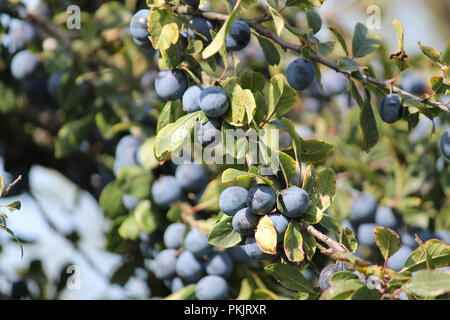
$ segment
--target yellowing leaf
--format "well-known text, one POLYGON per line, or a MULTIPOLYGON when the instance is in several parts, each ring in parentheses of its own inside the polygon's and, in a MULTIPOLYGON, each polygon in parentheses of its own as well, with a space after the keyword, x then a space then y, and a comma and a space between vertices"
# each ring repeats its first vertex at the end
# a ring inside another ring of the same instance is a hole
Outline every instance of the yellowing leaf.
POLYGON ((256 242, 261 250, 266 253, 271 254, 276 254, 277 240, 277 233, 273 224, 273 223, 267 215, 263 217, 259 221, 255 235, 256 242))

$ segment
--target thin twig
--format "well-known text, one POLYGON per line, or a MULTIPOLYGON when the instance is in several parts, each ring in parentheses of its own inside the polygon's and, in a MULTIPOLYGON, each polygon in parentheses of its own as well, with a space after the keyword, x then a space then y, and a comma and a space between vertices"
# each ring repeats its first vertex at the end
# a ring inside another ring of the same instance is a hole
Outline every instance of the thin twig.
POLYGON ((324 243, 335 251, 338 252, 347 252, 347 250, 339 243, 330 238, 319 231, 311 225, 305 222, 303 222, 303 226, 307 232, 308 232, 312 235, 317 239, 324 243))
POLYGON ((22 175, 19 175, 18 178, 7 187, 6 194, 8 194, 13 187, 19 182, 22 180, 22 175))
MULTIPOLYGON (((342 73, 349 77, 352 77, 364 83, 369 83, 380 88, 392 90, 393 93, 401 94, 432 107, 437 108, 449 114, 450 114, 450 109, 445 104, 430 100, 426 98, 420 97, 402 89, 400 87, 393 84, 388 80, 381 80, 371 77, 359 72, 357 77, 348 72, 341 71, 335 62, 322 57, 311 51, 309 57, 312 60, 338 72, 342 73)), ((285 50, 289 50, 300 53, 303 46, 286 41, 270 30, 260 24, 262 22, 271 20, 272 18, 268 16, 264 16, 264 18, 246 19, 241 19, 244 21, 259 34, 271 39, 280 45, 285 50)), ((212 20, 224 22, 228 19, 228 15, 211 12, 206 12, 200 11, 192 12, 192 10, 186 7, 181 7, 176 9, 179 14, 194 14, 212 20)))

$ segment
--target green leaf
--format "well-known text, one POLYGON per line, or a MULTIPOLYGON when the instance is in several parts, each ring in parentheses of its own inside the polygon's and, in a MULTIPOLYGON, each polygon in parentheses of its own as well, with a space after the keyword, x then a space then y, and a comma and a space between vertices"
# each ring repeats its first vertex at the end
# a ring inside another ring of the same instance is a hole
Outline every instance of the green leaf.
POLYGON ((289 289, 294 291, 301 292, 305 292, 309 294, 316 294, 311 284, 302 274, 296 267, 284 264, 272 264, 265 267, 264 269, 267 273, 275 278, 280 284, 289 289))
POLYGON ((10 210, 12 212, 16 210, 20 210, 21 208, 21 202, 18 200, 16 200, 11 202, 6 205, 9 211, 10 210))
POLYGON ((309 163, 318 163, 324 161, 328 156, 334 149, 333 145, 323 141, 315 140, 303 140, 301 144, 302 144, 301 149, 301 156, 302 162, 309 163))
POLYGON ((87 137, 89 132, 93 125, 94 121, 94 115, 88 115, 78 120, 70 121, 65 123, 61 129, 59 130, 57 138, 55 142, 55 158, 62 158, 77 150, 83 140, 87 137))
POLYGON ((431 271, 421 271, 416 274, 410 281, 405 284, 402 288, 407 294, 415 296, 427 298, 434 297, 450 292, 450 272, 441 270, 433 270, 431 271))
POLYGON ((442 241, 435 239, 433 239, 426 242, 411 253, 408 259, 405 264, 403 271, 415 271, 427 268, 427 261, 430 268, 435 268, 449 266, 450 264, 450 245, 442 241))
POLYGON ((191 284, 170 295, 164 298, 164 300, 194 300, 196 296, 195 295, 196 286, 195 284, 191 284))
POLYGON ((420 42, 418 43, 423 53, 430 59, 434 62, 440 63, 440 60, 441 52, 431 47, 422 45, 421 46, 420 42))
POLYGON ((350 271, 339 271, 335 273, 334 273, 329 282, 330 285, 333 286, 339 285, 339 283, 344 281, 351 280, 359 280, 358 276, 354 273, 350 271))
POLYGON ((278 152, 279 158, 279 162, 284 178, 287 183, 288 186, 297 186, 299 183, 300 174, 300 170, 299 163, 295 161, 292 157, 287 154, 283 152, 278 152))
MULTIPOLYGON (((319 187, 318 189, 320 200, 320 206, 319 206, 321 210, 325 210, 329 208, 336 193, 336 175, 333 169, 329 168, 322 171, 318 173, 318 183, 319 187)), ((336 231, 339 232, 339 226, 336 231)))
POLYGON ((231 27, 232 23, 236 17, 240 8, 240 0, 238 0, 235 5, 233 9, 217 34, 209 45, 203 50, 202 55, 202 59, 207 59, 211 57, 217 53, 224 46, 225 38, 231 27))
POLYGON ((180 30, 180 23, 179 21, 170 10, 159 9, 157 10, 152 10, 148 18, 148 30, 150 35, 150 39, 152 44, 155 49, 165 50, 169 49, 172 45, 177 43, 179 38, 180 30))
POLYGON ((157 127, 157 132, 158 132, 168 124, 171 123, 175 122, 181 116, 183 112, 181 103, 177 100, 175 101, 168 101, 164 106, 158 118, 157 127))
POLYGON ((242 88, 251 90, 253 92, 261 91, 265 88, 266 82, 266 80, 263 74, 250 70, 246 69, 248 70, 243 70, 239 76, 239 82, 242 88))
POLYGON ((238 232, 233 229, 232 225, 232 221, 233 217, 225 216, 213 227, 209 234, 208 239, 209 244, 217 247, 224 248, 229 248, 234 246, 238 244, 242 241, 242 236, 238 232))
POLYGON ((340 70, 344 72, 351 72, 358 71, 363 67, 355 61, 349 58, 345 57, 342 57, 338 59, 337 65, 339 69, 340 70))
POLYGON ((255 173, 242 171, 231 168, 225 170, 222 174, 222 182, 225 183, 248 178, 258 178, 262 180, 267 184, 272 187, 273 183, 274 182, 267 178, 255 173))
POLYGON ((297 221, 292 221, 288 223, 288 227, 284 236, 284 251, 288 260, 294 262, 299 263, 304 260, 304 252, 302 247, 303 243, 303 240, 299 222, 297 221))
POLYGON ((265 215, 259 220, 255 234, 255 239, 261 251, 270 254, 276 254, 277 244, 277 232, 271 219, 266 215, 265 215))
POLYGON ((355 235, 351 229, 347 227, 343 227, 340 237, 340 243, 345 246, 348 250, 352 252, 356 252, 358 245, 358 243, 355 235))
POLYGON ((351 299, 352 300, 366 300, 364 301, 371 300, 379 300, 381 296, 381 294, 378 290, 374 289, 369 289, 368 287, 364 286, 363 287, 357 290, 352 294, 351 299))
POLYGON ((271 78, 269 88, 269 101, 268 105, 269 109, 269 114, 265 121, 269 122, 281 118, 285 114, 291 110, 294 105, 296 101, 296 94, 294 90, 286 83, 285 78, 282 74, 277 74, 271 78))
POLYGON ((276 32, 278 36, 280 36, 284 28, 285 22, 284 23, 284 19, 282 16, 276 9, 269 5, 269 10, 271 13, 275 27, 276 32))
POLYGON ((123 194, 122 187, 123 182, 116 180, 107 185, 103 190, 100 196, 99 203, 103 211, 105 216, 109 218, 114 218, 123 214, 127 212, 122 202, 122 198, 123 194))
POLYGON ((171 152, 175 151, 183 145, 187 138, 190 138, 190 134, 196 123, 200 115, 200 111, 196 111, 198 112, 190 113, 180 118, 175 122, 167 125, 159 131, 156 138, 154 147, 155 149, 155 155, 157 159, 161 159, 169 156, 171 152))
POLYGON ((352 48, 353 56, 357 58, 363 57, 367 55, 379 47, 380 43, 379 37, 374 33, 368 30, 366 26, 361 23, 357 23, 355 27, 354 32, 352 43, 352 48))
POLYGON ((257 38, 260 45, 266 58, 268 64, 274 66, 279 64, 281 59, 280 52, 279 54, 279 50, 277 47, 272 41, 267 38, 258 35, 257 38))
POLYGON ((349 55, 348 49, 344 38, 340 33, 338 29, 333 27, 329 27, 329 30, 333 33, 337 40, 339 42, 342 47, 344 51, 347 56, 349 55))
POLYGON ((149 200, 145 200, 140 202, 136 208, 134 214, 137 225, 142 232, 150 233, 156 230, 158 226, 158 219, 156 215, 152 210, 152 205, 149 200))
POLYGON ((378 140, 378 132, 377 125, 370 100, 370 93, 366 88, 366 98, 362 107, 360 115, 360 126, 363 133, 363 140, 362 149, 367 152, 368 152, 377 144, 378 140))
POLYGON ((303 246, 304 252, 308 260, 310 260, 313 258, 316 251, 317 246, 317 242, 315 238, 315 237, 305 230, 301 230, 302 237, 303 241, 303 246))
POLYGON ((135 215, 131 215, 125 219, 120 226, 118 231, 120 236, 124 239, 127 239, 134 240, 138 238, 140 231, 138 224, 134 216, 135 215))
POLYGON ((389 228, 385 227, 376 227, 374 231, 375 235, 375 240, 377 245, 380 250, 383 257, 386 260, 397 252, 400 248, 401 244, 399 235, 394 231, 389 228))
POLYGON ((315 34, 320 31, 320 30, 322 26, 322 20, 320 16, 315 10, 311 9, 307 9, 306 12, 306 16, 309 28, 312 30, 313 34, 315 34))
POLYGON ((319 300, 344 300, 350 298, 353 293, 358 290, 364 286, 359 280, 353 279, 352 280, 342 281, 338 282, 337 285, 331 287, 324 291, 321 296, 319 300))
POLYGON ((339 225, 335 219, 329 215, 324 213, 322 218, 320 222, 320 225, 327 229, 329 231, 333 233, 337 234, 340 232, 340 228, 339 225))
POLYGON ((404 50, 404 29, 401 23, 397 20, 393 20, 392 23, 396 29, 398 42, 398 51, 400 52, 404 50))
POLYGON ((230 81, 225 87, 225 90, 228 94, 231 99, 231 106, 230 111, 226 114, 225 119, 227 122, 235 126, 241 126, 245 124, 245 115, 249 121, 249 122, 253 119, 253 115, 256 109, 256 104, 254 96, 251 90, 247 89, 243 89, 238 83, 230 81))

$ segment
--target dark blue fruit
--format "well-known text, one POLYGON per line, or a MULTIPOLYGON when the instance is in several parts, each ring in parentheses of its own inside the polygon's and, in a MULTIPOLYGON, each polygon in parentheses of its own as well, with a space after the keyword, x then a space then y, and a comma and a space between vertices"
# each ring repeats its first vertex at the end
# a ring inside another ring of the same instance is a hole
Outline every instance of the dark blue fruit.
POLYGON ((397 271, 402 269, 403 268, 405 263, 412 252, 413 250, 406 246, 402 246, 395 254, 388 259, 387 267, 391 269, 397 270, 397 271))
POLYGON ((187 235, 185 239, 185 245, 186 249, 192 253, 195 256, 200 258, 211 253, 213 248, 212 247, 208 242, 208 238, 206 234, 196 229, 190 231, 187 235))
POLYGON ((376 211, 375 218, 375 222, 377 226, 386 227, 396 230, 402 226, 402 218, 400 214, 394 209, 390 207, 386 206, 380 206, 376 211))
POLYGON ((170 288, 172 293, 174 293, 182 289, 185 285, 183 281, 180 277, 175 277, 171 282, 170 288))
POLYGON ((223 116, 228 111, 229 105, 229 101, 226 92, 221 89, 217 87, 208 87, 203 90, 200 96, 200 107, 202 111, 204 111, 207 116, 213 118, 217 118, 223 116))
POLYGON ((209 275, 213 275, 220 276, 226 279, 232 273, 233 269, 233 262, 230 256, 225 252, 216 252, 205 262, 206 272, 209 275))
POLYGON ((297 187, 291 187, 284 190, 280 193, 280 197, 281 203, 283 207, 283 214, 290 218, 296 218, 300 216, 305 213, 308 209, 310 205, 310 201, 308 193, 301 188, 297 187))
POLYGON ((373 246, 376 244, 375 239, 374 230, 376 226, 375 224, 371 223, 364 223, 366 224, 362 224, 358 227, 357 236, 358 239, 360 244, 368 246, 373 246))
POLYGON ((181 70, 170 70, 166 69, 159 72, 156 78, 155 83, 155 90, 159 97, 166 101, 170 101, 180 99, 183 95, 187 88, 188 82, 188 78, 185 72, 181 70))
POLYGON ((166 248, 177 249, 181 248, 183 242, 184 236, 186 230, 186 226, 184 224, 180 223, 173 223, 166 228, 163 238, 166 248))
POLYGON ((204 268, 203 263, 200 259, 196 258, 190 251, 184 251, 178 258, 175 266, 176 270, 176 274, 189 283, 195 283, 204 276, 205 272, 204 268))
POLYGON ((122 197, 122 202, 125 208, 129 210, 131 210, 135 209, 140 202, 141 200, 137 198, 130 195, 124 194, 122 197))
POLYGON ((36 68, 38 64, 38 61, 35 55, 31 52, 27 50, 23 50, 14 55, 11 61, 10 68, 11 66, 11 72, 14 78, 18 80, 22 80, 31 74, 36 68))
POLYGON ((273 210, 276 203, 276 194, 274 190, 270 186, 261 184, 252 187, 249 191, 247 197, 247 205, 250 210, 254 213, 263 215, 268 213, 273 210))
POLYGON ((240 245, 242 246, 238 246, 230 248, 227 251, 234 262, 239 263, 246 263, 250 261, 250 257, 247 254, 245 250, 244 246, 240 245))
POLYGON ((183 199, 183 195, 182 190, 174 176, 165 176, 160 178, 154 182, 151 188, 152 197, 155 203, 159 206, 165 208, 169 207, 172 204, 183 199))
POLYGON ((246 253, 251 259, 260 260, 270 260, 274 258, 276 256, 264 252, 260 249, 254 237, 247 237, 247 238, 243 247, 246 253))
POLYGON ((241 187, 237 186, 229 187, 222 192, 220 196, 219 203, 220 208, 226 215, 233 216, 238 211, 246 207, 247 203, 247 199, 248 191, 241 187))
POLYGON ((273 223, 275 228, 277 232, 277 237, 278 241, 282 241, 284 239, 284 235, 287 229, 289 222, 288 218, 287 218, 283 215, 279 213, 275 213, 273 214, 269 214, 268 216, 273 223))
POLYGON ((197 139, 199 143, 203 146, 207 146, 211 144, 213 142, 219 142, 221 137, 221 132, 220 130, 221 126, 218 120, 214 119, 212 119, 202 124, 201 125, 196 133, 197 133, 197 139))
POLYGON ((183 0, 181 1, 187 5, 197 8, 199 6, 200 0, 183 0))
POLYGON ((201 279, 198 283, 196 287, 196 296, 198 300, 224 300, 229 298, 229 290, 227 282, 221 277, 212 275, 210 275, 201 279))
POLYGON ((206 186, 208 182, 208 173, 206 169, 202 165, 193 163, 187 163, 185 164, 181 164, 177 167, 175 175, 176 179, 178 183, 182 189, 188 192, 194 192, 198 191, 206 186))
POLYGON ((137 152, 139 148, 142 144, 139 139, 131 135, 127 135, 122 138, 119 142, 116 147, 115 155, 114 172, 116 175, 119 173, 120 169, 124 167, 133 166, 137 165, 137 152))
POLYGON ((319 285, 321 289, 321 290, 325 290, 329 288, 330 286, 329 281, 336 272, 344 270, 343 266, 334 264, 330 264, 323 269, 322 270, 319 276, 319 285))
POLYGON ((254 232, 257 225, 259 221, 259 216, 255 215, 249 208, 244 208, 240 210, 233 216, 232 223, 233 229, 241 234, 246 235, 252 235, 254 232))
POLYGON ((166 249, 157 254, 154 261, 154 272, 157 279, 163 280, 171 278, 175 276, 176 272, 175 266, 177 261, 177 254, 176 250, 172 249, 166 249))
POLYGON ((182 100, 183 109, 187 112, 190 113, 201 110, 200 109, 200 98, 201 92, 206 88, 203 86, 195 85, 197 86, 192 86, 187 89, 183 95, 182 100))
POLYGON ((440 140, 440 149, 443 156, 448 160, 450 160, 450 129, 447 129, 442 136, 440 140))
POLYGON ((148 15, 150 14, 150 10, 146 9, 142 9, 137 12, 133 15, 131 20, 130 23, 130 33, 132 37, 139 41, 144 42, 148 42, 149 40, 148 41, 149 34, 147 25, 148 15))
POLYGON ((239 20, 235 20, 232 24, 231 28, 225 39, 225 45, 228 50, 234 51, 238 51, 244 49, 248 44, 250 40, 250 28, 248 24, 243 21, 239 20))
POLYGON ((299 58, 291 62, 288 66, 286 73, 287 80, 290 86, 297 90, 303 90, 310 86, 314 80, 315 76, 315 72, 313 64, 309 61, 303 58, 299 58))
POLYGON ((351 212, 351 216, 350 218, 352 222, 357 224, 364 223, 372 222, 374 219, 377 206, 377 201, 371 194, 365 193, 359 193, 354 199, 352 205, 351 212))
POLYGON ((393 123, 397 121, 402 117, 404 112, 404 108, 401 104, 399 95, 395 94, 388 94, 380 100, 378 105, 378 109, 381 119, 387 123, 393 123))
MULTIPOLYGON (((209 42, 213 39, 212 38, 210 31, 211 30, 215 29, 214 28, 212 24, 209 20, 199 17, 194 16, 189 22, 189 23, 195 27, 195 31, 206 37, 208 43, 209 42)), ((198 38, 192 30, 188 29, 187 34, 190 37, 196 37, 198 38)))

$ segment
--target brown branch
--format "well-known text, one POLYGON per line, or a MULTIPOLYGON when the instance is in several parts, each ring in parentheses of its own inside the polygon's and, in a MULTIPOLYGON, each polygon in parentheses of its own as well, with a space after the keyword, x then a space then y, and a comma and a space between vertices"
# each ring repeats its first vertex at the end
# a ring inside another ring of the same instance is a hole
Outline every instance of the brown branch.
MULTIPOLYGON (((380 80, 358 72, 358 76, 354 76, 348 72, 341 71, 335 62, 322 57, 311 51, 309 58, 312 60, 338 72, 342 73, 348 77, 351 77, 364 83, 369 83, 380 88, 392 90, 393 93, 401 94, 432 107, 437 108, 449 114, 450 114, 450 109, 444 104, 421 97, 420 97, 402 89, 398 86, 393 84, 388 80, 380 80)), ((285 50, 289 50, 300 53, 303 46, 292 43, 285 40, 280 37, 275 33, 260 24, 261 22, 270 21, 272 18, 266 15, 262 17, 253 19, 241 19, 244 21, 253 29, 258 33, 276 42, 285 50)), ((179 14, 192 14, 203 17, 207 19, 223 22, 227 20, 228 15, 211 12, 204 12, 199 10, 194 12, 189 7, 180 7, 176 9, 179 14)))
POLYGON ((347 250, 339 243, 330 238, 319 231, 311 225, 305 222, 302 222, 303 226, 307 232, 308 232, 312 235, 317 239, 324 243, 329 247, 335 251, 338 252, 347 252, 347 250))
POLYGON ((6 194, 8 194, 13 187, 19 182, 22 180, 22 175, 19 175, 17 179, 16 179, 7 187, 6 194))

